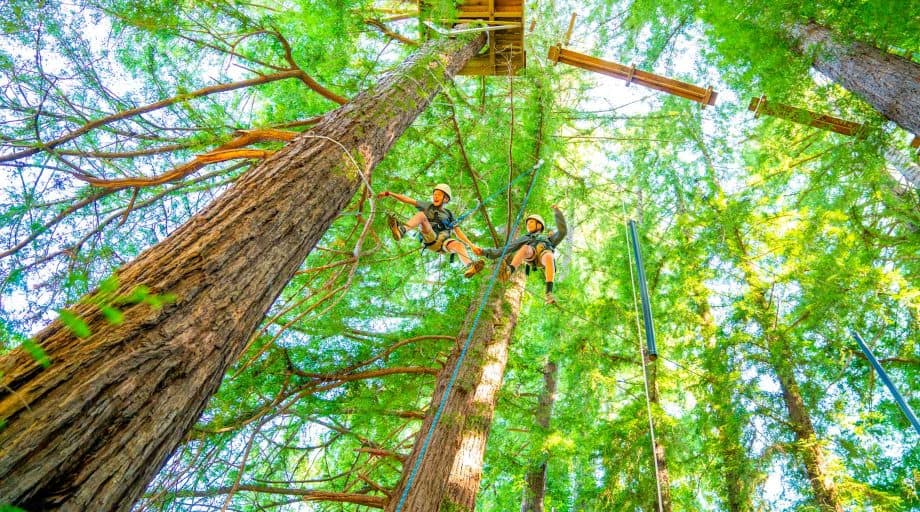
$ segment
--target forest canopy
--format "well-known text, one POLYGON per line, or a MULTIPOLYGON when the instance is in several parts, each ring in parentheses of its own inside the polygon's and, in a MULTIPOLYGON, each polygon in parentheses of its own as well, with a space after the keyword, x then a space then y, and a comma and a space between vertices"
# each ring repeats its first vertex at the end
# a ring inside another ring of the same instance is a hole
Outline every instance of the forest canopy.
POLYGON ((920 408, 920 161, 912 142, 920 133, 920 5, 894 1, 523 1, 524 68, 491 76, 457 74, 463 63, 501 40, 501 30, 445 35, 464 12, 458 2, 440 1, 416 3, 393 0, 136 2, 116 0, 8 1, 0 4, 0 503, 38 511, 93 493, 100 510, 400 510, 434 510, 531 511, 672 510, 907 511, 920 509, 920 436, 855 340, 859 332, 912 409, 920 408), (467 280, 455 258, 425 250, 413 230, 395 242, 389 222, 405 222, 418 211, 382 191, 430 202, 438 184, 450 184, 449 208, 473 244, 501 254, 508 239, 527 233, 525 215, 540 214, 551 232, 563 215, 568 233, 555 249, 555 304, 546 302, 545 268, 520 269, 500 280, 501 259, 485 259, 485 269, 467 280), (555 46, 717 92, 712 106, 551 60, 547 52, 555 46), (126 445, 149 457, 124 488, 78 469, 38 471, 52 453, 106 467, 123 447, 105 439, 107 424, 124 426, 126 445), (657 344, 657 358, 649 356, 629 220, 636 224, 657 344), (118 397, 109 418, 89 399, 90 389, 118 397), (814 124, 821 115, 859 127, 849 136, 814 124))

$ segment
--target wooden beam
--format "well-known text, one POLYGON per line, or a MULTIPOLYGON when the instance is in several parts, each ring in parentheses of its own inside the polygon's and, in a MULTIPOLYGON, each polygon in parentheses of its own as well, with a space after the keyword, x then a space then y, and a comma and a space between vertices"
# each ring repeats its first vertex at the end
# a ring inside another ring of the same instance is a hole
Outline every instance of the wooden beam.
POLYGON ((915 135, 910 145, 913 148, 920 148, 920 135, 915 135))
POLYGON ((627 84, 634 83, 681 97, 700 103, 703 107, 715 104, 717 93, 710 87, 705 89, 694 85, 660 76, 655 74, 636 69, 635 66, 628 67, 618 63, 606 61, 562 48, 560 44, 549 49, 549 60, 555 63, 559 62, 620 79, 625 80, 627 84))
POLYGON ((831 116, 810 111, 806 109, 791 106, 775 102, 768 102, 766 97, 752 98, 747 109, 755 113, 755 118, 763 114, 784 119, 789 121, 839 133, 844 135, 861 137, 865 136, 864 125, 831 116))

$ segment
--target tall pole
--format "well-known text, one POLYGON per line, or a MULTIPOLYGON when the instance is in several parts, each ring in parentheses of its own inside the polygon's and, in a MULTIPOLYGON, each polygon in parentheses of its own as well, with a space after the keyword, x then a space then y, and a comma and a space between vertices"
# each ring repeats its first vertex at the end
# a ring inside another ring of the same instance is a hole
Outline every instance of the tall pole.
POLYGON ((646 278, 635 225, 635 221, 629 220, 629 227, 632 246, 637 268, 637 274, 639 283, 647 345, 648 349, 647 354, 650 360, 653 361, 657 359, 657 355, 654 329, 652 319, 649 296, 646 282, 646 278))
POLYGON ((856 340, 866 357, 875 369, 881 379, 889 389, 895 400, 916 430, 920 435, 920 422, 904 398, 895 387, 886 373, 872 352, 865 343, 861 336, 855 330, 851 330, 851 334, 856 340))

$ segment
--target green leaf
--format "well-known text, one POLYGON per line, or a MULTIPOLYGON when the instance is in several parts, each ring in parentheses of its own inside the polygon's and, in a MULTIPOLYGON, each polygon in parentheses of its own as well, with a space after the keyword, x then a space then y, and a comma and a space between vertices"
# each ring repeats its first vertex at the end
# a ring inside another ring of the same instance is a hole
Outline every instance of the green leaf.
POLYGON ((109 294, 113 293, 118 290, 119 282, 117 276, 113 275, 100 282, 99 287, 99 292, 102 294, 109 294))
POLYGON ((143 285, 139 285, 132 289, 129 293, 118 298, 115 302, 118 304, 136 304, 145 301, 150 294, 149 288, 143 285))
POLYGON ((105 305, 100 308, 103 314, 106 318, 109 323, 115 325, 120 325, 124 320, 124 314, 118 309, 114 307, 105 305))
POLYGON ((59 320, 74 333, 77 337, 84 338, 89 337, 91 333, 87 324, 79 317, 69 310, 62 309, 58 311, 59 313, 59 320))
POLYGON ((29 339, 22 342, 23 349, 27 352, 42 366, 46 368, 50 366, 51 360, 43 349, 33 341, 29 339))
POLYGON ((155 309, 160 309, 163 305, 170 304, 176 302, 177 298, 175 294, 168 293, 166 294, 156 294, 150 295, 145 298, 143 302, 149 305, 155 309))

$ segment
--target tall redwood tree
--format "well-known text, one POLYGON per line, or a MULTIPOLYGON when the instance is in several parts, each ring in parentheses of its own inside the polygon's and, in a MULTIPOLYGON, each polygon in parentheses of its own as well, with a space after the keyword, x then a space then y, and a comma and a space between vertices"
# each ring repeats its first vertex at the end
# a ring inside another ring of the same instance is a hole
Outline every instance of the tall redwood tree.
POLYGON ((236 185, 163 241, 117 271, 120 295, 144 285, 154 294, 171 294, 176 301, 158 310, 142 303, 125 308, 123 322, 112 325, 88 297, 70 309, 84 321, 91 334, 81 338, 57 320, 34 338, 49 356, 52 364, 45 370, 21 348, 0 359, 0 418, 6 424, 0 435, 0 503, 13 503, 30 510, 128 510, 198 418, 221 379, 280 292, 333 221, 397 139, 447 81, 483 46, 486 36, 480 35, 431 41, 372 88, 328 115, 311 131, 301 135, 238 181, 236 185))

